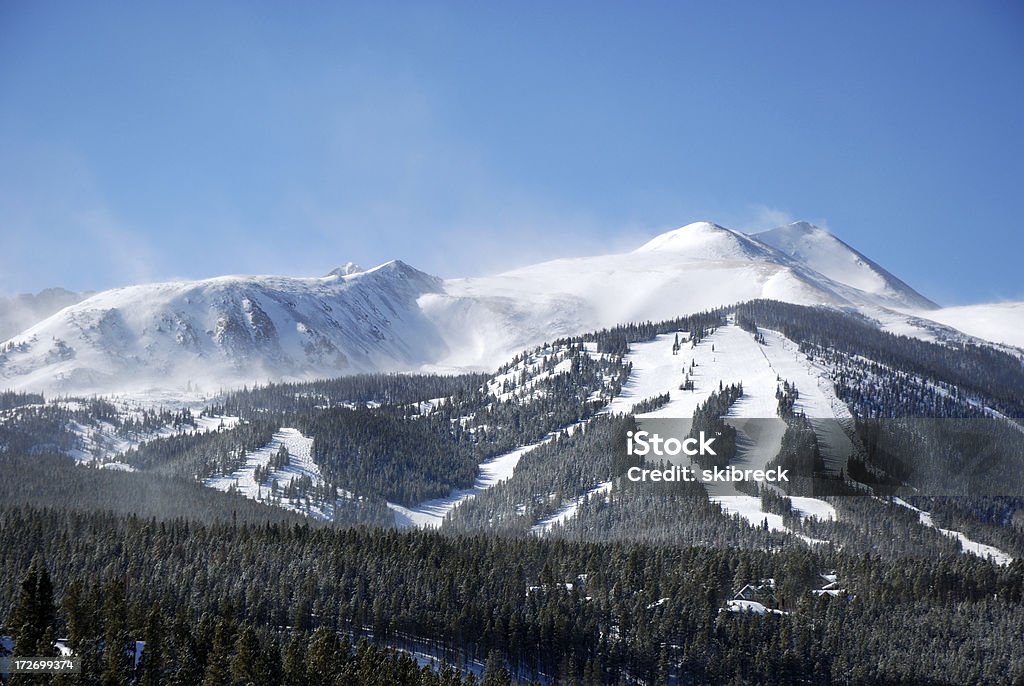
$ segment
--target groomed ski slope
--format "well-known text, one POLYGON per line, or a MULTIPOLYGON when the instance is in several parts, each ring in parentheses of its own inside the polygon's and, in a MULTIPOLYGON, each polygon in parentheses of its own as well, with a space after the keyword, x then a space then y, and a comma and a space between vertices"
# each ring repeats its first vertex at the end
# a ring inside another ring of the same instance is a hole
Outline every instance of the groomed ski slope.
POLYGON ((525 446, 480 463, 478 476, 472 487, 452 491, 449 496, 426 501, 412 508, 408 508, 388 501, 387 507, 393 511, 396 525, 401 528, 415 527, 426 528, 437 528, 441 526, 447 514, 463 502, 511 477, 517 464, 524 454, 544 443, 547 440, 525 446))
MULTIPOLYGON (((723 385, 743 383, 743 396, 733 405, 726 418, 742 432, 745 420, 777 418, 777 391, 780 378, 795 384, 799 393, 796 410, 812 418, 825 458, 835 464, 835 472, 842 466, 853 447, 848 436, 838 427, 853 420, 847 408, 835 395, 825 369, 809 360, 792 342, 776 332, 762 330, 768 345, 758 344, 750 334, 731 324, 717 329, 693 348, 689 342, 684 343, 678 355, 671 355, 674 334, 659 335, 654 341, 634 344, 626 359, 633 364, 633 371, 622 392, 608 407, 609 412, 628 412, 636 402, 668 392, 670 396, 669 403, 655 411, 637 416, 641 418, 690 418, 698 406, 723 385), (685 368, 694 384, 694 390, 680 390, 685 368), (691 360, 697 364, 691 371, 691 360)), ((777 454, 785 427, 780 420, 776 430, 764 436, 765 428, 773 425, 769 422, 759 423, 758 455, 741 454, 736 465, 746 468, 758 468, 777 454)), ((741 449, 754 443, 752 437, 740 435, 741 449)), ((688 339, 688 334, 682 332, 679 339, 688 339)))
POLYGON ((898 498, 893 498, 894 503, 918 513, 921 524, 928 527, 936 529, 946 536, 957 539, 964 553, 972 554, 985 559, 990 559, 997 564, 1005 566, 1013 562, 1014 558, 1007 553, 993 546, 973 541, 962 533, 954 530, 942 529, 935 524, 930 513, 921 510, 898 498))
POLYGON ((388 501, 387 506, 393 511, 396 525, 401 528, 417 527, 424 528, 437 528, 442 525, 447 514, 467 500, 507 479, 511 478, 518 463, 525 454, 549 442, 561 433, 572 434, 584 421, 551 433, 540 441, 514 450, 480 463, 478 476, 472 487, 454 490, 446 497, 429 500, 409 508, 388 501))
POLYGON ((760 331, 768 344, 761 349, 772 369, 779 377, 796 385, 799 395, 794 409, 809 418, 817 436, 822 457, 826 467, 835 474, 846 467, 847 460, 853 451, 853 444, 847 432, 853 430, 853 418, 847 406, 835 395, 833 386, 825 367, 808 359, 795 343, 778 332, 762 328, 760 331))
MULTIPOLYGON (((635 403, 669 392, 669 403, 655 411, 637 416, 641 418, 692 418, 695 409, 723 385, 743 382, 744 396, 735 403, 729 414, 741 431, 745 419, 758 419, 761 427, 774 426, 774 435, 760 436, 756 442, 741 434, 739 439, 747 448, 734 463, 742 469, 760 469, 778 453, 785 427, 783 422, 768 424, 763 419, 776 417, 776 378, 751 335, 736 326, 721 326, 693 347, 688 331, 678 332, 681 348, 677 355, 671 352, 677 334, 660 334, 652 341, 633 343, 626 358, 632 365, 632 371, 621 392, 602 412, 607 413, 630 413, 635 403), (679 390, 686 373, 694 383, 694 390, 679 390)), ((564 524, 575 516, 586 495, 563 503, 559 510, 537 522, 532 529, 533 534, 543 535, 557 524, 564 524)), ((716 484, 710 487, 712 499, 724 498, 723 507, 727 510, 730 499, 748 499, 757 503, 756 511, 760 512, 760 499, 742 495, 730 484, 716 484)), ((597 492, 605 484, 596 484, 590 492, 597 492)), ((762 519, 751 517, 751 523, 760 524, 762 519)), ((743 512, 750 511, 748 506, 739 508, 743 512)))
POLYGON ((552 514, 539 520, 531 529, 532 534, 541 536, 547 533, 554 527, 565 523, 575 516, 579 508, 589 497, 599 494, 606 494, 611 490, 612 482, 608 481, 591 488, 587 492, 563 505, 559 510, 552 514))
MULTIPOLYGON (((671 354, 676 334, 659 335, 652 341, 632 344, 627 359, 634 367, 621 393, 604 411, 628 413, 636 403, 668 392, 670 400, 665 406, 638 418, 691 418, 696 408, 723 385, 743 383, 743 395, 731 408, 726 418, 738 429, 739 454, 733 464, 744 469, 759 469, 778 454, 785 429, 784 421, 764 421, 778 418, 776 392, 781 378, 796 385, 800 395, 795 408, 818 421, 812 420, 827 464, 838 470, 853 446, 838 422, 852 421, 848 409, 834 394, 824 368, 807 359, 792 341, 775 332, 762 330, 768 345, 758 344, 751 334, 731 324, 718 328, 693 347, 687 331, 678 333, 682 346, 678 354, 671 354), (679 390, 685 373, 695 384, 693 390, 679 390), (757 441, 744 432, 758 428, 757 441)), ((759 498, 739 493, 731 484, 723 483, 708 486, 710 500, 720 505, 726 513, 738 515, 754 526, 762 526, 767 519, 769 530, 788 531, 780 515, 763 512, 759 498)), ((816 498, 791 497, 792 507, 803 517, 813 516, 823 520, 835 520, 837 511, 829 504, 816 498)), ((569 502, 556 515, 562 524, 576 514, 580 502, 569 502)), ((551 526, 539 528, 547 520, 543 520, 534 527, 536 533, 545 533, 551 526)))
MULTIPOLYGON (((319 466, 312 460, 311 451, 313 440, 294 428, 281 428, 267 445, 258 450, 247 453, 244 466, 229 475, 209 478, 203 484, 222 491, 228 491, 234 486, 238 493, 253 500, 265 500, 270 497, 273 481, 277 481, 280 488, 285 489, 294 480, 304 476, 309 477, 314 487, 322 485, 324 481, 319 466), (282 446, 286 446, 289 457, 289 464, 270 473, 258 484, 255 479, 256 466, 266 468, 282 446)), ((331 520, 334 515, 334 504, 317 502, 311 499, 308 506, 302 501, 296 502, 282 497, 278 505, 286 509, 303 513, 320 519, 331 520)), ((339 489, 336 497, 351 498, 352 494, 339 489)))

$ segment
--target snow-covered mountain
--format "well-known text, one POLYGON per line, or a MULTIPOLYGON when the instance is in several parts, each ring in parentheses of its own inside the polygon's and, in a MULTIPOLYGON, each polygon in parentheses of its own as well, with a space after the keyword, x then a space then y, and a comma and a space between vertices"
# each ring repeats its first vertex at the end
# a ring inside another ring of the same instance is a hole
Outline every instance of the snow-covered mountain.
POLYGON ((905 283, 874 262, 827 231, 806 222, 797 222, 757 234, 753 238, 784 253, 799 263, 835 281, 870 295, 877 304, 896 308, 935 309, 937 305, 919 294, 905 283))
MULTIPOLYGON (((696 222, 656 237, 632 252, 591 257, 557 259, 483 278, 446 280, 444 290, 421 298, 421 304, 432 320, 449 323, 441 329, 451 352, 440 364, 453 367, 467 364, 487 368, 545 338, 579 333, 631 321, 660 320, 755 298, 774 299, 801 304, 859 308, 875 311, 884 308, 918 309, 935 305, 836 239, 832 242, 829 275, 818 271, 811 262, 826 262, 821 248, 814 261, 806 261, 748 235, 707 222, 696 222), (860 271, 871 269, 878 279, 868 283, 860 271)), ((810 231, 829 236, 825 231, 808 226, 810 231)))
POLYGON ((544 341, 633 321, 659 320, 756 298, 841 307, 885 314, 889 327, 907 321, 904 311, 925 318, 935 305, 872 261, 822 229, 801 222, 751 236, 707 222, 697 222, 663 234, 627 253, 552 260, 487 277, 441 280, 396 261, 365 271, 350 262, 321 278, 239 277, 135 286, 103 292, 62 310, 0 346, 0 387, 73 392, 182 387, 216 388, 263 380, 320 377, 368 371, 491 369, 520 351, 544 341))
POLYGON ((0 373, 8 386, 72 391, 187 386, 209 389, 269 379, 288 379, 329 376, 396 367, 411 368, 434 360, 444 352, 444 345, 416 303, 419 296, 443 289, 443 282, 396 260, 364 272, 354 270, 351 264, 322 278, 248 277, 229 276, 199 281, 152 284, 108 290, 67 308, 6 342, 0 355, 0 373))

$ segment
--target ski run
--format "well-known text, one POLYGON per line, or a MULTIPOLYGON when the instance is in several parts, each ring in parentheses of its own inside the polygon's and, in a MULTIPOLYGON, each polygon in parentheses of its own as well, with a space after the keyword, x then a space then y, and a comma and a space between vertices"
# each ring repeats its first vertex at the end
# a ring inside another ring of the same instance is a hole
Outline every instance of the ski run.
MULTIPOLYGON (((311 452, 313 440, 294 428, 281 428, 267 445, 258 450, 247 453, 245 465, 228 475, 209 478, 203 483, 207 486, 223 491, 233 490, 245 497, 255 500, 270 501, 286 509, 305 513, 316 518, 328 520, 333 519, 334 504, 320 502, 316 499, 284 496, 289 487, 303 479, 308 481, 311 488, 323 488, 324 480, 319 467, 312 458, 311 452), (272 470, 268 468, 283 446, 289 456, 287 464, 272 470), (258 483, 255 477, 257 466, 266 474, 258 483)), ((338 488, 335 498, 352 498, 353 494, 338 488)))
POLYGON ((941 528, 935 524, 930 513, 921 510, 899 498, 893 498, 894 503, 918 513, 921 525, 936 529, 944 535, 956 539, 960 544, 961 548, 964 553, 972 554, 985 559, 990 559, 997 564, 1005 566, 1013 562, 1013 557, 996 547, 974 541, 958 531, 941 528))

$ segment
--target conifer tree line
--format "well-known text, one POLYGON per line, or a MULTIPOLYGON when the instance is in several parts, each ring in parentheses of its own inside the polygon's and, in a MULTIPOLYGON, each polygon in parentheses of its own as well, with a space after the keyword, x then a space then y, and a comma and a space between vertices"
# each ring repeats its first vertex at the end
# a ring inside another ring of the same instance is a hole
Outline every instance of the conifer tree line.
POLYGON ((0 410, 6 410, 33 404, 41 404, 45 402, 44 396, 39 393, 32 393, 7 390, 0 392, 0 410))
POLYGON ((654 340, 657 335, 689 331, 691 345, 695 345, 711 331, 715 328, 726 324, 727 308, 721 308, 658 322, 630 323, 617 326, 582 336, 578 339, 563 339, 568 341, 579 340, 596 343, 598 352, 622 355, 628 353, 630 344, 634 343, 654 340))
POLYGON ((362 374, 308 382, 276 383, 230 391, 222 395, 220 400, 210 405, 209 412, 212 416, 226 415, 249 418, 262 413, 311 412, 315 410, 347 405, 352 406, 373 403, 384 405, 408 405, 437 398, 461 397, 475 393, 488 379, 489 375, 481 373, 452 375, 424 374, 362 374))
POLYGON ((492 662, 492 677, 503 669, 520 681, 554 678, 560 683, 727 683, 737 679, 755 683, 1005 683, 1024 676, 1019 658, 1024 648, 1024 579, 1020 562, 1003 568, 960 554, 920 564, 831 549, 751 550, 477 536, 282 525, 202 524, 18 507, 0 510, 0 575, 21 581, 0 587, 0 607, 7 608, 5 632, 42 650, 51 635, 66 638, 87 667, 80 677, 61 677, 56 683, 295 683, 460 683, 452 672, 427 674, 406 657, 386 652, 394 648, 428 654, 455 664, 492 662), (784 615, 755 615, 719 611, 738 588, 773 577, 784 615), (848 593, 836 598, 812 595, 822 571, 835 571, 848 593), (935 635, 954 631, 964 650, 951 651, 935 635), (361 671, 372 662, 391 682, 361 671), (136 641, 146 641, 138 665, 136 641))

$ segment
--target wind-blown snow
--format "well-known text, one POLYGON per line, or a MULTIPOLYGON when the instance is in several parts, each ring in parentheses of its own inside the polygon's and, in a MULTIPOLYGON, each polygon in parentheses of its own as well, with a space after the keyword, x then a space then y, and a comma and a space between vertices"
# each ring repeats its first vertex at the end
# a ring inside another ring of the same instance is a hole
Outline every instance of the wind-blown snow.
POLYGON ((797 222, 753 235, 758 241, 775 248, 802 264, 835 281, 871 295, 879 305, 898 306, 913 303, 913 307, 927 309, 934 308, 935 304, 923 297, 890 273, 830 233, 806 222, 797 222))
POLYGON ((1024 302, 1009 302, 1005 303, 974 305, 951 307, 915 313, 919 316, 954 328, 966 334, 990 341, 1024 349, 1024 302))
POLYGON ((152 284, 105 291, 65 309, 10 340, 0 355, 0 382, 13 388, 67 391, 137 391, 151 388, 189 390, 198 386, 208 390, 272 379, 296 379, 370 371, 412 368, 443 356, 445 347, 433 323, 427 320, 415 301, 421 294, 442 289, 441 281, 396 261, 363 272, 306 279, 279 277, 223 277, 201 281, 152 284))
POLYGON ((441 328, 451 354, 437 363, 443 368, 462 365, 490 368, 538 342, 632 321, 661 320, 755 298, 775 298, 810 304, 851 304, 846 295, 833 291, 831 281, 808 272, 774 249, 740 233, 700 221, 659 237, 633 252, 603 256, 558 259, 487 277, 446 280, 444 291, 421 296, 420 304, 432 320, 449 322, 441 328))

